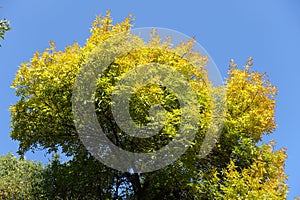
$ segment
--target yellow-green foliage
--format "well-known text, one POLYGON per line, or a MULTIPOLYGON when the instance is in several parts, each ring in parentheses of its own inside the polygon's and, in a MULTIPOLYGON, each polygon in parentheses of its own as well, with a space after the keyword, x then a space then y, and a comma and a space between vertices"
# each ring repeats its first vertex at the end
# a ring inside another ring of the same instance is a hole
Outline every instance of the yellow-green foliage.
POLYGON ((149 42, 145 45, 143 41, 137 39, 135 45, 142 47, 116 59, 103 74, 97 83, 97 90, 95 94, 95 103, 99 121, 102 126, 107 128, 106 133, 110 139, 127 150, 142 152, 150 152, 168 143, 176 134, 180 117, 180 108, 174 94, 166 88, 155 84, 137 88, 130 102, 130 112, 136 124, 145 124, 149 122, 148 113, 149 108, 155 104, 162 104, 167 111, 166 124, 158 136, 145 140, 136 140, 123 134, 114 121, 110 109, 111 103, 110 97, 117 81, 121 79, 126 72, 142 64, 153 63, 165 64, 181 73, 190 83, 198 96, 200 121, 196 136, 188 151, 175 163, 156 172, 141 174, 122 173, 110 169, 93 159, 79 140, 73 121, 71 98, 75 79, 77 74, 83 65, 88 62, 89 55, 98 49, 99 44, 117 34, 127 32, 132 26, 132 16, 117 24, 113 24, 109 11, 105 17, 97 17, 93 23, 90 36, 82 47, 75 43, 61 51, 56 50, 54 43, 50 42, 50 47, 44 51, 35 53, 31 60, 21 65, 12 86, 20 100, 11 107, 12 125, 11 138, 20 141, 19 152, 23 153, 39 146, 52 152, 61 147, 64 153, 74 156, 72 160, 65 164, 55 164, 58 173, 49 173, 53 178, 51 183, 56 186, 58 193, 53 192, 52 197, 80 199, 85 196, 89 199, 95 199, 103 197, 119 199, 260 199, 285 199, 287 191, 286 178, 284 171, 284 163, 286 155, 284 151, 273 151, 272 145, 257 146, 263 135, 271 133, 275 128, 274 114, 276 90, 267 80, 266 76, 251 70, 252 61, 250 57, 247 66, 239 70, 233 62, 225 85, 227 110, 225 124, 218 142, 216 146, 208 156, 204 158, 198 157, 200 148, 211 118, 212 102, 210 98, 210 92, 214 91, 207 77, 205 66, 208 58, 193 51, 194 38, 173 48, 170 44, 170 38, 163 43, 159 35, 153 33, 149 42), (99 173, 92 176, 85 174, 82 169, 91 174, 95 173, 94 169, 98 169, 99 173), (68 186, 68 193, 63 192, 63 183, 68 186), (89 163, 90 168, 84 168, 85 163, 89 163), (73 174, 79 178, 72 180, 73 174), (180 56, 185 54, 189 59, 180 56), (84 193, 89 190, 89 194, 84 193))
POLYGON ((229 77, 227 81, 227 94, 228 116, 228 120, 231 125, 239 130, 251 135, 255 142, 261 140, 261 136, 265 133, 271 133, 276 126, 274 119, 275 99, 277 92, 277 88, 270 83, 266 78, 266 74, 260 74, 260 73, 251 71, 248 64, 244 69, 240 70, 233 66, 229 71, 229 77))
POLYGON ((43 191, 41 188, 43 180, 43 168, 41 163, 36 163, 32 161, 25 161, 27 160, 17 158, 10 153, 5 156, 0 156, 0 199, 22 199, 26 200, 37 199, 43 198, 43 191))

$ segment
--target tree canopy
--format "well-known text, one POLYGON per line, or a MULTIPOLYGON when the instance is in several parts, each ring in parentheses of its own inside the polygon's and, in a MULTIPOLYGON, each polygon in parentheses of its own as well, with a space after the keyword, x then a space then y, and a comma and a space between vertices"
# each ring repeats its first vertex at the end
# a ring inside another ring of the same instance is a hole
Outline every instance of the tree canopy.
POLYGON ((128 33, 132 26, 132 15, 119 23, 113 24, 109 11, 106 16, 96 18, 92 25, 91 34, 83 47, 76 43, 58 51, 52 41, 45 51, 35 53, 29 62, 21 64, 12 86, 20 100, 11 106, 12 126, 11 137, 20 142, 19 153, 23 155, 26 151, 42 148, 50 152, 56 152, 61 148, 63 153, 73 158, 64 164, 55 159, 49 168, 45 179, 49 189, 48 195, 50 199, 285 199, 287 192, 286 177, 284 170, 286 154, 284 149, 274 151, 274 143, 258 145, 264 134, 271 134, 276 127, 274 113, 277 88, 272 86, 266 75, 252 71, 252 57, 245 66, 239 69, 232 60, 224 89, 226 93, 226 110, 224 126, 215 147, 206 157, 199 157, 199 151, 212 119, 212 109, 217 106, 211 98, 211 92, 218 93, 218 88, 214 88, 210 82, 205 68, 208 58, 193 50, 194 38, 173 47, 170 39, 165 41, 154 31, 148 43, 135 36, 129 46, 112 46, 116 48, 129 48, 136 46, 143 47, 115 59, 97 80, 97 87, 93 97, 98 121, 107 136, 115 145, 132 152, 154 152, 178 137, 182 108, 175 93, 160 84, 149 84, 138 87, 132 94, 129 100, 129 113, 138 127, 150 123, 149 113, 152 106, 159 104, 166 110, 165 124, 158 134, 146 139, 129 136, 117 125, 112 112, 111 97, 119 80, 129 71, 147 63, 156 63, 167 66, 177 71, 189 82, 197 97, 198 108, 192 114, 196 116, 197 123, 195 139, 188 144, 188 150, 176 161, 164 168, 149 173, 123 172, 110 168, 99 161, 88 151, 80 139, 74 121, 72 110, 72 93, 77 75, 85 64, 99 61, 96 52, 114 48, 102 44, 117 34, 128 33))
POLYGON ((0 157, 0 199, 41 199, 45 196, 42 189, 43 179, 44 181, 43 174, 43 168, 41 163, 37 163, 32 161, 27 161, 23 158, 20 159, 16 157, 10 152, 8 155, 0 157))

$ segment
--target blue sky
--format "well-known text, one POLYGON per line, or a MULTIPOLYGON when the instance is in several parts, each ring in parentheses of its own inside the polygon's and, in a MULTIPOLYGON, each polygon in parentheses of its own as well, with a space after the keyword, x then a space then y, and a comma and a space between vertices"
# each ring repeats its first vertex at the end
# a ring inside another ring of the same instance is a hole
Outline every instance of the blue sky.
MULTIPOLYGON (((277 130, 271 135, 264 138, 265 142, 275 138, 278 148, 287 147, 288 158, 286 164, 286 172, 289 176, 288 183, 290 187, 289 200, 300 194, 300 151, 299 142, 300 136, 298 130, 300 107, 298 102, 300 98, 299 90, 300 56, 300 1, 294 0, 254 0, 250 1, 230 0, 225 1, 219 0, 202 1, 198 0, 173 1, 167 0, 162 1, 154 0, 148 1, 104 0, 100 1, 92 0, 88 1, 70 0, 0 0, 0 19, 5 17, 11 21, 12 30, 7 34, 0 50, 0 65, 1 69, 0 78, 1 95, 0 104, 1 119, 0 124, 0 155, 17 151, 18 143, 13 141, 9 137, 10 118, 8 108, 17 100, 10 86, 18 67, 21 63, 30 59, 35 51, 41 51, 47 47, 50 40, 55 41, 58 48, 62 49, 76 41, 81 45, 85 44, 85 40, 89 35, 89 26, 97 14, 104 14, 107 9, 111 10, 114 21, 122 21, 130 12, 136 16, 135 27, 161 27, 173 29, 191 36, 195 36, 197 41, 207 50, 216 63, 223 77, 226 77, 229 61, 233 57, 238 65, 244 65, 248 56, 252 56, 254 60, 254 69, 260 72, 267 72, 272 83, 280 88, 276 110, 276 119, 278 126, 277 130)), ((27 158, 37 160, 47 160, 42 152, 27 154, 27 158)))

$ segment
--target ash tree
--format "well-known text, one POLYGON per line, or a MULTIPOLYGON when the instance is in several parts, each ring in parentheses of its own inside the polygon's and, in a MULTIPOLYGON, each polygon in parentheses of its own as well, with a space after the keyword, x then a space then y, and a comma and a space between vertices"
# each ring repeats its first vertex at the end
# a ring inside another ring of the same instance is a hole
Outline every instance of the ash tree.
POLYGON ((105 50, 101 44, 118 34, 127 33, 132 27, 133 17, 128 17, 122 22, 114 24, 109 12, 103 17, 97 17, 92 25, 91 34, 83 47, 76 43, 58 51, 54 43, 50 41, 50 47, 41 52, 36 52, 29 61, 21 64, 12 85, 19 99, 10 109, 12 126, 11 137, 20 142, 18 151, 21 155, 28 151, 41 148, 53 153, 61 149, 64 154, 71 157, 70 161, 62 163, 57 159, 49 166, 45 177, 45 184, 48 199, 285 199, 287 194, 286 176, 284 170, 286 154, 284 149, 274 150, 274 142, 258 145, 263 135, 272 133, 276 127, 274 112, 276 100, 277 88, 269 82, 266 75, 252 70, 252 57, 245 66, 240 68, 232 61, 225 84, 222 89, 226 92, 226 112, 224 116, 225 122, 220 136, 214 148, 206 157, 200 157, 199 152, 212 118, 212 109, 215 105, 211 98, 210 91, 220 91, 213 88, 205 68, 209 58, 193 51, 194 38, 173 47, 170 40, 164 41, 158 34, 153 33, 148 42, 139 40, 131 45, 145 45, 145 47, 121 56, 114 60, 97 80, 97 88, 94 95, 97 120, 108 138, 116 145, 127 151, 136 152, 153 152, 172 141, 178 133, 181 115, 181 108, 175 93, 160 84, 148 84, 136 89, 130 98, 130 114, 136 125, 145 125, 150 122, 149 113, 150 107, 159 103, 166 111, 165 124, 158 134, 146 139, 128 136, 116 123, 111 110, 111 96, 118 82, 127 72, 147 63, 157 63, 176 70, 189 82, 197 97, 199 112, 194 113, 200 117, 194 141, 190 142, 188 150, 175 162, 159 170, 147 173, 123 172, 110 168, 98 161, 86 148, 81 141, 75 126, 72 110, 72 94, 76 76, 89 60, 92 53, 105 50))

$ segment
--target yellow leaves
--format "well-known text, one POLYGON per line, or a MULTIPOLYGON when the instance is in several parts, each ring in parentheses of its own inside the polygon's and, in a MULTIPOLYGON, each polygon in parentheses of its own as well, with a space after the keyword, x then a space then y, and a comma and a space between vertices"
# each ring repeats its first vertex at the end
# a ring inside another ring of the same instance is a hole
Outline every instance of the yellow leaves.
POLYGON ((134 19, 135 18, 131 15, 124 20, 123 22, 117 23, 114 26, 112 23, 113 21, 110 14, 110 11, 107 11, 106 16, 102 17, 101 16, 97 16, 95 20, 92 24, 92 28, 90 29, 91 35, 87 40, 86 44, 84 48, 84 52, 87 53, 86 55, 92 51, 95 47, 96 46, 103 41, 104 41, 113 35, 119 34, 127 31, 131 28, 132 24, 131 24, 134 19))
POLYGON ((274 153, 270 145, 264 145, 258 149, 260 150, 258 157, 254 161, 249 167, 240 169, 241 168, 237 167, 234 160, 231 160, 227 168, 222 170, 222 173, 226 176, 220 189, 224 191, 222 195, 222 199, 235 199, 236 197, 240 197, 243 199, 282 199, 286 198, 287 186, 285 182, 287 178, 284 172, 284 167, 285 153, 281 151, 275 151, 274 153))
MULTIPOLYGON (((274 117, 275 99, 277 92, 277 88, 270 83, 267 79, 266 75, 263 75, 257 72, 250 71, 250 65, 247 65, 244 69, 240 70, 235 67, 231 67, 229 71, 229 77, 227 80, 227 92, 228 116, 227 118, 229 123, 234 124, 239 130, 247 133, 251 135, 255 141, 259 141, 263 133, 271 133, 275 129, 276 125, 274 121, 274 117)), ((252 65, 252 59, 249 58, 248 63, 252 65)), ((235 65, 232 60, 231 66, 235 65)))
MULTIPOLYGON (((71 112, 69 107, 66 106, 70 104, 71 92, 73 88, 73 83, 84 57, 78 44, 74 43, 73 45, 66 47, 64 51, 57 51, 54 42, 50 42, 50 47, 41 52, 35 53, 30 61, 21 65, 11 87, 16 89, 16 94, 22 98, 15 104, 11 107, 12 125, 13 130, 11 133, 12 138, 18 139, 22 140, 20 147, 22 153, 37 141, 42 141, 45 135, 49 134, 49 129, 58 124, 58 119, 63 117, 68 118, 69 114, 64 114, 71 112)), ((71 131, 65 131, 63 129, 60 124, 57 128, 64 134, 67 132, 71 134, 71 131)))
MULTIPOLYGON (((73 153, 75 150, 68 150, 77 147, 78 138, 73 138, 76 132, 73 122, 72 114, 71 99, 74 81, 78 71, 85 64, 89 62, 89 56, 100 47, 99 44, 117 34, 126 33, 130 30, 134 19, 132 15, 128 17, 122 22, 114 24, 109 10, 105 16, 96 18, 92 25, 90 37, 87 40, 85 45, 81 47, 76 43, 67 47, 63 50, 57 50, 54 42, 51 41, 48 48, 41 52, 35 53, 30 61, 22 64, 13 83, 12 87, 16 89, 16 94, 21 98, 16 104, 11 107, 12 123, 12 128, 11 137, 20 141, 20 152, 22 153, 39 144, 46 148, 55 148, 60 145, 65 150, 73 153)), ((202 56, 197 52, 193 52, 193 48, 194 38, 177 46, 172 46, 170 38, 163 42, 161 38, 154 31, 149 43, 147 43, 137 36, 132 36, 131 43, 124 47, 122 43, 107 44, 112 51, 121 48, 128 50, 129 46, 132 50, 129 54, 119 57, 110 65, 108 69, 98 81, 98 89, 99 94, 95 94, 95 98, 99 106, 97 111, 104 111, 106 117, 111 112, 105 109, 111 105, 110 98, 116 84, 123 76, 127 72, 141 65, 152 63, 157 63, 163 65, 167 65, 173 69, 178 71, 192 86, 199 98, 199 105, 201 104, 202 129, 211 120, 204 116, 209 115, 209 93, 207 73, 204 69, 208 57, 202 56), (108 106, 103 109, 103 105, 108 106)), ((154 104, 164 104, 170 110, 167 114, 167 123, 164 134, 172 136, 176 135, 177 128, 180 124, 180 114, 176 99, 171 93, 160 86, 138 90, 136 97, 142 97, 134 103, 140 103, 143 109, 135 107, 146 121, 149 121, 147 109, 154 104)), ((108 116, 105 122, 111 119, 108 116)), ((121 36, 120 40, 125 39, 121 36)))
MULTIPOLYGON (((35 53, 30 61, 21 65, 12 86, 21 100, 11 107, 12 121, 12 138, 20 141, 20 154, 39 145, 43 148, 49 148, 49 152, 57 150, 57 147, 62 147, 63 152, 74 156, 87 153, 79 141, 73 120, 71 98, 75 78, 78 72, 84 64, 98 61, 87 57, 99 50, 107 50, 99 43, 104 42, 111 51, 133 49, 128 54, 117 57, 99 77, 95 94, 95 104, 98 121, 105 130, 108 137, 126 150, 133 152, 154 152, 167 144, 178 135, 178 128, 181 124, 183 110, 175 94, 159 83, 159 79, 155 76, 150 77, 154 84, 142 85, 137 84, 129 101, 130 107, 130 114, 137 125, 144 125, 156 117, 160 117, 165 114, 164 126, 156 136, 142 140, 127 136, 116 124, 111 109, 112 102, 111 97, 117 86, 117 82, 124 78, 127 72, 145 64, 156 63, 167 66, 178 72, 189 82, 197 96, 200 109, 188 112, 187 117, 200 115, 199 124, 195 140, 188 145, 191 146, 178 162, 158 172, 165 176, 173 175, 171 168, 176 169, 179 173, 174 175, 179 181, 179 185, 185 187, 186 183, 193 187, 191 196, 199 195, 201 199, 281 199, 285 197, 287 189, 285 182, 284 165, 286 154, 282 151, 273 152, 273 144, 265 145, 261 148, 257 148, 255 143, 261 139, 262 134, 272 132, 275 127, 274 116, 275 100, 277 89, 268 82, 266 75, 251 71, 250 67, 253 63, 253 59, 249 58, 246 67, 239 70, 232 59, 227 81, 226 92, 227 99, 221 100, 227 103, 228 111, 226 118, 226 126, 217 145, 210 155, 200 160, 198 155, 205 134, 209 135, 206 130, 213 118, 212 110, 223 109, 218 107, 218 103, 211 98, 223 92, 222 88, 212 88, 205 67, 209 58, 193 51, 194 38, 173 47, 170 37, 164 41, 154 30, 148 43, 137 36, 131 38, 130 45, 108 39, 117 34, 126 32, 132 27, 133 16, 128 17, 122 22, 114 24, 109 11, 105 16, 96 18, 92 25, 91 34, 82 48, 76 43, 60 51, 56 49, 54 42, 50 42, 50 47, 41 52, 35 53), (152 106, 160 103, 167 113, 157 112, 157 115, 150 115, 152 106)), ((219 121, 215 120, 215 126, 210 130, 218 130, 219 121)), ((194 127, 186 125, 183 130, 193 130, 194 127)), ((174 87, 178 82, 168 79, 174 87)), ((146 70, 140 73, 147 76, 146 70)), ((148 174, 154 180, 155 176, 148 174)), ((120 41, 126 37, 119 37, 120 41)))

